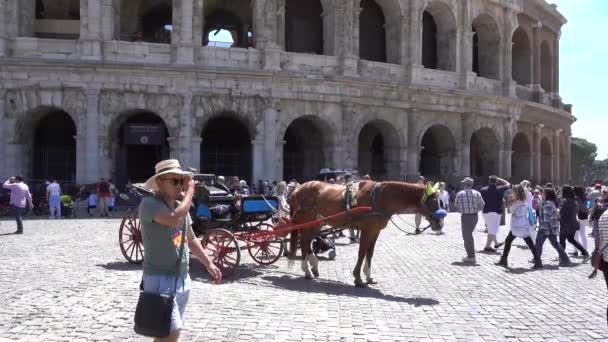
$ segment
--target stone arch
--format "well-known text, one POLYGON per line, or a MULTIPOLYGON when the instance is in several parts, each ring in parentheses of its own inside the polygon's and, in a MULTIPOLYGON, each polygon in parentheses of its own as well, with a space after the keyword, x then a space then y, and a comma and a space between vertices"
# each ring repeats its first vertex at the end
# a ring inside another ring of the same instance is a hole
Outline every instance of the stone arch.
POLYGON ((115 184, 120 188, 129 182, 142 182, 154 174, 154 167, 157 162, 169 158, 170 154, 169 138, 171 138, 170 131, 163 117, 156 112, 145 109, 138 108, 123 111, 112 120, 108 127, 109 155, 112 161, 111 174, 115 184))
POLYGON ((454 12, 450 5, 439 1, 431 1, 421 14, 422 18, 423 31, 422 36, 422 63, 425 68, 452 71, 456 71, 456 49, 457 27, 454 12))
POLYGON ((203 45, 209 45, 209 35, 214 31, 225 30, 231 33, 233 43, 231 47, 238 47, 245 48, 253 46, 253 18, 252 7, 249 0, 237 0, 223 1, 205 1, 203 11, 204 20, 203 37, 202 36, 203 45))
POLYGON ((532 156, 532 148, 531 141, 527 135, 521 132, 519 132, 513 137, 512 148, 511 174, 513 182, 520 182, 525 179, 529 180, 531 178, 532 156))
POLYGON ((22 169, 27 171, 29 177, 38 180, 44 180, 53 177, 62 182, 74 182, 76 178, 76 150, 77 122, 71 114, 59 107, 47 106, 38 106, 28 112, 16 121, 14 142, 23 146, 22 155, 27 156, 22 162, 22 169))
POLYGON ((540 155, 541 161, 541 184, 544 184, 548 182, 552 182, 552 158, 553 160, 552 151, 552 146, 549 138, 543 137, 541 140, 541 151, 540 149, 541 157, 540 155))
POLYGON ((385 24, 385 16, 383 11, 376 1, 372 0, 361 0, 361 10, 359 14, 359 55, 361 59, 379 62, 387 62, 387 44, 385 24))
POLYGON ((482 127, 473 133, 470 140, 470 170, 473 177, 478 179, 485 178, 491 175, 498 175, 500 171, 499 153, 500 149, 500 141, 499 137, 492 128, 482 127))
POLYGON ((546 40, 541 43, 541 87, 547 92, 553 92, 553 55, 549 44, 546 40))
POLYGON ((172 11, 173 9, 172 0, 131 0, 120 2, 120 13, 121 17, 120 24, 120 39, 130 41, 138 41, 171 44, 171 29, 173 16, 172 11))
POLYGON ((488 14, 480 14, 472 23, 473 38, 472 71, 482 77, 500 80, 501 33, 496 20, 488 14))
POLYGON ((369 174, 372 178, 376 180, 397 179, 399 175, 399 157, 400 139, 399 134, 395 127, 387 121, 376 119, 367 122, 358 132, 358 137, 357 142, 358 146, 357 161, 357 167, 360 175, 369 174))
POLYGON ((512 77, 519 85, 528 85, 532 83, 531 79, 532 73, 532 54, 531 41, 526 31, 522 27, 518 27, 513 34, 512 39, 512 77))
POLYGON ((321 117, 312 115, 300 116, 291 121, 285 128, 279 130, 279 135, 283 140, 283 177, 286 179, 296 178, 300 182, 312 179, 323 167, 333 167, 332 162, 332 151, 334 140, 333 136, 336 131, 332 131, 332 125, 321 117))
POLYGON ((442 180, 446 181, 455 175, 456 169, 456 141, 452 132, 448 127, 442 124, 432 124, 422 131, 418 139, 418 145, 420 148, 420 157, 419 170, 420 174, 431 180, 442 180))
POLYGON ((324 54, 324 42, 323 7, 320 0, 286 0, 285 7, 285 50, 289 52, 312 53, 320 55, 324 54))
POLYGON ((241 179, 249 180, 247 182, 253 184, 252 173, 252 142, 255 138, 254 131, 251 130, 251 125, 245 120, 234 112, 223 111, 208 117, 201 130, 200 163, 200 168, 201 172, 227 176, 237 176, 241 179))

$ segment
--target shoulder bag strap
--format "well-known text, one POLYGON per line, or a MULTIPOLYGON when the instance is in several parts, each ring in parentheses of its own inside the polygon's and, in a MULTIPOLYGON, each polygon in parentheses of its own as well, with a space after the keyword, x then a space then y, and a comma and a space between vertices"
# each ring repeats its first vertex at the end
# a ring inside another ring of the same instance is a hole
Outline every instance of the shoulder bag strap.
POLYGON ((186 220, 184 217, 184 222, 181 230, 181 234, 180 249, 177 261, 176 262, 176 268, 174 286, 173 292, 173 296, 175 296, 179 275, 180 265, 184 252, 184 247, 186 238, 187 228, 186 220))

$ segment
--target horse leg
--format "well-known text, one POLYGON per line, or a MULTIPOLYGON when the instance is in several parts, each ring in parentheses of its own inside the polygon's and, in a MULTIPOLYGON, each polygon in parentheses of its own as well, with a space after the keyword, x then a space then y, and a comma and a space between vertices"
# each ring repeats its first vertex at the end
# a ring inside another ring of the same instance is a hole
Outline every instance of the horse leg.
POLYGON ((365 285, 361 279, 360 275, 361 271, 361 267, 365 258, 366 252, 367 252, 369 239, 368 238, 368 234, 366 230, 362 229, 361 234, 359 250, 358 255, 358 259, 355 267, 353 271, 353 275, 355 278, 355 287, 365 287, 365 285))
POLYGON ((311 267, 312 274, 313 274, 315 278, 318 278, 320 274, 319 273, 319 261, 314 252, 312 249, 311 243, 315 236, 317 236, 320 232, 321 228, 320 227, 316 229, 312 229, 310 233, 310 241, 307 245, 309 249, 308 252, 309 252, 309 256, 308 260, 311 267))
POLYGON ((303 232, 301 234, 301 246, 302 258, 301 268, 305 275, 305 279, 313 279, 309 265, 309 260, 311 255, 314 256, 310 247, 311 241, 311 235, 309 231, 303 232))
POLYGON ((365 263, 363 267, 363 273, 365 274, 367 283, 370 284, 378 284, 371 275, 371 263, 375 248, 376 243, 379 236, 380 229, 378 227, 372 234, 372 238, 370 239, 370 243, 368 249, 366 253, 366 258, 365 263))

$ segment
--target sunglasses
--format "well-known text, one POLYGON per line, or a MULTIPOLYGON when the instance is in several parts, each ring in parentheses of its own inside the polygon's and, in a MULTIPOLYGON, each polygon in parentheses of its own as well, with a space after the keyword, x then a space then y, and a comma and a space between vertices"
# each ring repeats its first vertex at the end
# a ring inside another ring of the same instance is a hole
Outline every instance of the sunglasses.
POLYGON ((164 181, 171 181, 173 186, 177 187, 178 186, 182 186, 183 184, 183 179, 179 178, 159 178, 159 180, 164 181))

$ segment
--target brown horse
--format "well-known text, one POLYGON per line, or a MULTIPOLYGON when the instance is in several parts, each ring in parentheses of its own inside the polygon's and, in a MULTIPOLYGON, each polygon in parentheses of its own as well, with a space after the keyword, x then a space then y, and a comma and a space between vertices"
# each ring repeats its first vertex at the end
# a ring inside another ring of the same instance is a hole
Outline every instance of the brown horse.
MULTIPOLYGON (((360 244, 357 263, 353 271, 356 286, 361 287, 365 286, 360 276, 361 268, 364 260, 363 270, 368 284, 376 284, 371 275, 371 262, 374 252, 375 245, 381 230, 386 227, 392 215, 404 213, 409 209, 414 209, 427 218, 431 224, 432 230, 440 230, 443 224, 443 220, 434 218, 432 214, 439 208, 439 202, 435 193, 432 188, 421 185, 402 182, 383 182, 361 181, 356 192, 357 205, 372 207, 372 213, 353 213, 342 218, 326 222, 327 226, 338 227, 351 227, 361 230, 360 244)), ((289 199, 293 224, 305 223, 346 211, 344 196, 345 186, 315 181, 311 181, 302 185, 295 190, 289 199)), ((302 269, 305 274, 306 279, 312 279, 311 271, 315 278, 319 276, 318 260, 311 249, 311 240, 320 233, 321 226, 297 231, 293 231, 291 235, 290 248, 290 257, 294 259, 296 253, 298 238, 301 234, 302 269)))

